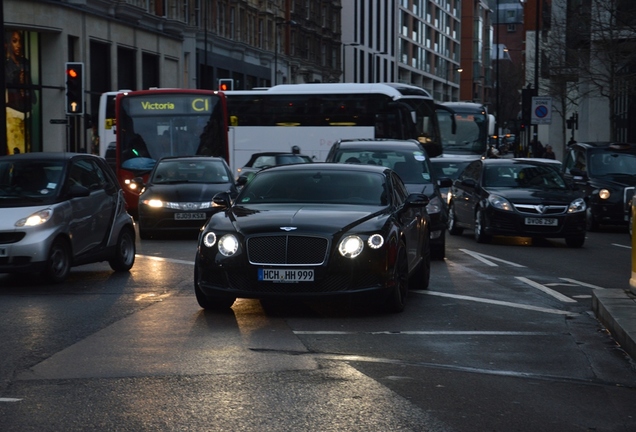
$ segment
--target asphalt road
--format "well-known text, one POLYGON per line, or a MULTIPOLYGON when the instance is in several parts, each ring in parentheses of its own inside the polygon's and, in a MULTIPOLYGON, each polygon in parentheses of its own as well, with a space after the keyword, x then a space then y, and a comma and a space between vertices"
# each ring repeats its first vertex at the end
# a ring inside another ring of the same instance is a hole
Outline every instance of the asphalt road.
POLYGON ((490 245, 476 244, 468 230, 463 236, 447 238, 447 260, 433 263, 430 290, 411 292, 405 313, 392 315, 378 313, 362 302, 262 304, 254 300, 238 300, 229 313, 206 313, 198 307, 191 287, 196 239, 140 241, 137 261, 129 275, 113 274, 106 263, 74 268, 67 283, 58 286, 36 285, 24 279, 0 274, 0 431, 298 431, 582 431, 636 431, 636 366, 591 312, 592 291, 628 287, 631 261, 630 241, 626 231, 609 230, 589 234, 584 248, 568 249, 560 239, 532 244, 529 238, 497 239, 490 245))

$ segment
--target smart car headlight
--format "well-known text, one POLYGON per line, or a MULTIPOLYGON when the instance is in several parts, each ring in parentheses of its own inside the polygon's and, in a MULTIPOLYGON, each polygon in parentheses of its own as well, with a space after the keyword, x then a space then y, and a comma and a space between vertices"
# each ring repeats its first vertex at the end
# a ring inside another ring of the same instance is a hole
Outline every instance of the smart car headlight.
POLYGON ((364 247, 364 241, 358 236, 354 235, 350 235, 342 239, 338 247, 339 252, 343 257, 350 258, 354 258, 360 255, 364 247))
POLYGON ((367 241, 368 246, 373 249, 379 249, 384 243, 384 239, 382 235, 378 234, 372 234, 367 241))
POLYGON ((492 195, 488 196, 488 201, 490 205, 497 209, 505 211, 513 211, 513 207, 512 206, 508 200, 498 195, 492 195))
POLYGON ((440 213, 442 210, 442 203, 439 197, 435 196, 430 199, 429 203, 426 207, 428 214, 433 214, 440 213))
POLYGON ((52 217, 53 213, 53 209, 46 209, 39 211, 17 221, 15 224, 16 227, 32 226, 36 226, 41 225, 47 222, 52 217))
POLYGON ((572 213, 581 212, 586 210, 586 205, 585 201, 581 198, 578 198, 571 202, 568 208, 568 213, 572 213))
POLYGON ((607 189, 601 189, 599 192, 599 198, 603 200, 609 199, 611 194, 609 190, 607 189))
POLYGON ((144 199, 141 203, 150 207, 157 208, 165 207, 163 206, 165 205, 163 201, 158 199, 144 199))
POLYGON ((218 246, 219 252, 223 255, 227 257, 234 255, 238 251, 239 244, 238 240, 234 234, 226 234, 219 239, 218 246))

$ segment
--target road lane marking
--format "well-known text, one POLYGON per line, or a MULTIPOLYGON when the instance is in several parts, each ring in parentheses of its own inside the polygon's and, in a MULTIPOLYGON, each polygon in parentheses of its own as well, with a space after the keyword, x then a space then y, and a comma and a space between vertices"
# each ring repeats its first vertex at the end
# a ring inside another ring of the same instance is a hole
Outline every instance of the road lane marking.
POLYGON ((590 284, 576 280, 568 278, 559 278, 562 280, 581 286, 590 288, 595 289, 603 290, 604 288, 602 287, 590 284))
POLYGON ((495 257, 483 254, 465 249, 458 249, 461 251, 484 263, 484 264, 495 267, 499 265, 492 261, 496 261, 515 267, 526 267, 522 265, 495 257))
POLYGON ((509 302, 462 295, 451 294, 425 290, 414 290, 410 292, 421 294, 445 297, 491 304, 516 308, 529 310, 553 314, 562 315, 575 316, 579 315, 578 313, 548 308, 539 307, 528 305, 509 302))
POLYGON ((509 331, 375 331, 371 332, 345 331, 298 331, 296 330, 292 333, 299 335, 349 335, 358 334, 381 335, 443 335, 476 336, 546 336, 553 335, 556 333, 544 332, 531 332, 509 331))
POLYGON ((618 247, 629 249, 631 249, 631 246, 624 245, 620 244, 612 243, 611 245, 618 247))
POLYGON ((563 302, 576 303, 577 301, 558 292, 547 287, 543 285, 533 281, 525 277, 517 277, 515 278, 533 287, 538 289, 543 292, 563 302))
POLYGON ((142 255, 137 254, 136 257, 139 258, 143 258, 156 261, 166 262, 170 262, 180 264, 194 265, 194 261, 189 261, 176 259, 159 257, 154 256, 142 255))
POLYGON ((0 403, 5 402, 17 402, 22 401, 22 399, 14 398, 4 398, 0 397, 0 403))

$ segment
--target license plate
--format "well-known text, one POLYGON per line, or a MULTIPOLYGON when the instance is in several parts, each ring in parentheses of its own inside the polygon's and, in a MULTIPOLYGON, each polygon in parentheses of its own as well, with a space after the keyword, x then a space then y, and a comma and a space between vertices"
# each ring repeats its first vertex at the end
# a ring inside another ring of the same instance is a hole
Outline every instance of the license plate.
POLYGON ((554 218, 525 218, 525 223, 526 225, 545 226, 557 226, 558 224, 558 220, 554 218))
POLYGON ((0 257, 4 257, 8 256, 7 248, 3 247, 0 247, 0 257))
POLYGON ((258 269, 258 280, 261 281, 288 282, 299 282, 314 281, 314 269, 258 269))
POLYGON ((174 218, 177 220, 205 220, 206 218, 206 214, 204 213, 175 213, 174 218))

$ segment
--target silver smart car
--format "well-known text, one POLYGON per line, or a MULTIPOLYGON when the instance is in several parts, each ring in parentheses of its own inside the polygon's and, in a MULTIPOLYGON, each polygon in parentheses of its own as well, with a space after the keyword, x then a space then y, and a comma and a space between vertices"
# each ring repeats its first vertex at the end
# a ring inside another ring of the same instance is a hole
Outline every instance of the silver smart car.
POLYGON ((128 271, 134 264, 136 250, 133 218, 127 213, 122 190, 113 172, 103 158, 88 154, 52 152, 19 154, 0 157, 0 273, 25 273, 41 275, 47 282, 61 282, 69 275, 70 267, 107 260, 114 271, 128 271))

